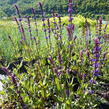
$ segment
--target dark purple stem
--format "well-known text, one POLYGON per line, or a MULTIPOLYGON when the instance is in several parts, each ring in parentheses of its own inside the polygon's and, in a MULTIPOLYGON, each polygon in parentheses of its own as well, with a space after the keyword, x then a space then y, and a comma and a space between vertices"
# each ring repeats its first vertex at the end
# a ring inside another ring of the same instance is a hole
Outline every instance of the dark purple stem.
POLYGON ((18 19, 15 19, 17 23, 19 27, 20 27, 20 30, 22 34, 22 39, 20 40, 26 40, 25 31, 23 26, 21 17, 19 9, 17 5, 15 5, 16 11, 18 16, 19 21, 17 20, 18 19), (18 24, 18 23, 18 22, 20 23, 18 24))

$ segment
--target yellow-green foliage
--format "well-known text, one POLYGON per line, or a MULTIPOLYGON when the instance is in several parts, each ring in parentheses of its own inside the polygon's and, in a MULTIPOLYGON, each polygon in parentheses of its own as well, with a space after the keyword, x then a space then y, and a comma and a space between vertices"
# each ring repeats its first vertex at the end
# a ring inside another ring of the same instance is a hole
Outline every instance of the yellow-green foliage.
MULTIPOLYGON (((83 27, 85 23, 85 19, 86 20, 83 16, 79 15, 78 15, 74 17, 73 16, 73 20, 72 23, 79 27, 83 27)), ((66 25, 70 22, 68 22, 69 17, 67 16, 63 17, 61 17, 62 23, 62 25, 66 25)), ((89 25, 93 27, 95 25, 96 21, 91 19, 87 18, 87 23, 88 21, 89 25)), ((52 22, 51 26, 53 26, 53 21, 54 23, 53 18, 50 18, 51 24, 52 22)), ((56 19, 56 23, 60 22, 59 21, 57 17, 56 19)))
MULTIPOLYGON (((17 21, 4 20, 0 20, 0 28, 2 28, 6 31, 10 31, 8 30, 12 31, 11 30, 16 28, 17 30, 18 26, 16 22, 17 21)), ((24 27, 24 28, 28 28, 28 24, 27 21, 22 21, 22 23, 24 27)), ((38 28, 39 30, 42 25, 41 21, 39 19, 37 23, 38 24, 38 28)), ((31 19, 31 26, 33 30, 35 26, 35 24, 31 19)))
POLYGON ((16 27, 16 22, 12 21, 7 21, 3 20, 5 21, 1 20, 0 23, 0 27, 4 27, 11 28, 9 27, 13 28, 11 27, 16 27))

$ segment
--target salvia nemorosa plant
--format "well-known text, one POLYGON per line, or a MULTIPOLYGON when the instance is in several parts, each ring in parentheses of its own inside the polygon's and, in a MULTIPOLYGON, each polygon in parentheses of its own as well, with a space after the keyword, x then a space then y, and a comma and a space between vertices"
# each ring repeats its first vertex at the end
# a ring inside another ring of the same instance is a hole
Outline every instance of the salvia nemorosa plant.
POLYGON ((48 38, 50 37, 47 36, 47 32, 45 20, 46 20, 45 15, 45 14, 42 3, 40 2, 39 1, 39 6, 41 10, 42 20, 43 25, 42 23, 44 34, 45 32, 45 37, 48 48, 49 47, 48 42, 48 38))
POLYGON ((102 31, 102 17, 100 17, 99 20, 99 36, 101 39, 102 31))
POLYGON ((18 20, 15 16, 15 20, 18 26, 19 31, 21 34, 21 41, 25 41, 26 39, 25 31, 22 23, 22 20, 19 9, 17 5, 15 5, 16 11, 17 16, 18 14, 18 20))
MULTIPOLYGON (((107 62, 107 53, 109 52, 104 53, 102 57, 101 55, 102 53, 100 45, 100 37, 97 36, 102 36, 102 20, 99 19, 96 25, 96 37, 94 40, 94 47, 90 45, 89 47, 90 26, 88 23, 88 18, 85 23, 85 28, 84 35, 86 39, 86 45, 76 45, 78 44, 73 36, 74 28, 74 26, 72 22, 73 20, 72 14, 73 12, 72 6, 73 6, 72 0, 68 0, 68 12, 69 16, 67 28, 68 38, 67 43, 68 44, 64 45, 64 38, 62 37, 63 33, 62 31, 64 27, 62 26, 63 20, 62 20, 60 15, 53 13, 53 23, 50 18, 45 19, 44 10, 41 2, 39 4, 41 11, 43 30, 47 43, 47 46, 51 48, 51 47, 53 43, 51 39, 53 34, 56 42, 54 46, 47 52, 50 56, 43 54, 42 49, 40 49, 40 45, 37 44, 39 39, 40 35, 38 31, 39 30, 38 28, 35 10, 32 7, 32 12, 35 25, 36 35, 36 37, 33 37, 32 29, 33 29, 30 21, 30 17, 27 17, 28 25, 28 29, 30 36, 29 40, 31 41, 33 39, 37 45, 36 47, 35 45, 35 52, 29 52, 32 59, 35 57, 35 61, 31 66, 31 63, 27 63, 25 67, 27 68, 25 74, 21 71, 21 74, 15 75, 13 73, 14 68, 9 70, 5 68, 3 68, 3 69, 11 79, 11 81, 13 85, 18 98, 17 100, 22 107, 22 109, 27 109, 26 105, 24 103, 28 103, 31 107, 29 108, 45 108, 47 102, 47 106, 50 103, 49 107, 52 106, 51 102, 61 105, 64 104, 67 106, 65 108, 70 105, 70 109, 74 106, 71 105, 77 105, 79 104, 78 108, 74 108, 77 109, 82 108, 81 105, 81 101, 84 102, 83 107, 84 107, 88 97, 92 96, 92 90, 93 84, 97 82, 97 78, 101 73, 101 67, 105 65, 101 65, 101 60, 100 60, 103 56, 103 61, 107 62), (85 92, 89 91, 90 95, 91 96, 87 96, 87 93, 82 93, 83 91, 85 92), (22 82, 22 86, 18 85, 19 84, 17 80, 19 80, 22 82), (27 97, 24 96, 27 90, 29 92, 27 97), (91 51, 90 47, 94 48, 93 49, 93 53, 91 53, 91 51), (90 86, 89 79, 92 84, 93 83, 91 88, 90 86), (55 97, 51 101, 51 96, 55 97), (88 47, 88 50, 83 48, 88 47), (18 90, 22 88, 22 91, 18 90), (86 101, 82 100, 84 98, 86 101), (36 56, 32 56, 32 54, 34 55, 36 56), (75 95, 79 97, 75 97, 75 96, 75 95), (48 100, 49 98, 49 101, 45 101, 48 100)), ((25 33, 21 16, 19 10, 17 6, 15 6, 17 11, 18 16, 18 20, 16 17, 15 19, 17 23, 19 31, 20 31, 22 40, 25 40, 25 33)), ((23 64, 24 59, 29 59, 24 55, 23 54, 23 59, 21 63, 19 64, 23 64)), ((107 25, 106 25, 104 33, 106 34, 106 31, 107 25)), ((31 51, 34 51, 34 48, 31 47, 31 51)), ((17 69, 17 65, 13 64, 15 65, 15 69, 17 69)), ((76 40, 81 41, 81 37, 79 40, 79 38, 76 40)), ((9 37, 10 41, 12 40, 11 37, 9 37)), ((26 46, 28 50, 28 48, 30 47, 26 46)), ((13 99, 11 98, 14 101, 13 99)))
POLYGON ((56 15, 54 11, 54 9, 52 13, 53 20, 53 24, 52 31, 54 35, 55 38, 56 36, 56 29, 57 25, 56 20, 56 15))
POLYGON ((30 16, 27 16, 28 26, 28 31, 30 35, 30 40, 34 39, 33 38, 32 33, 30 20, 30 16))
POLYGON ((99 66, 100 62, 99 64, 100 58, 100 53, 101 49, 100 44, 100 40, 97 38, 95 38, 94 41, 94 47, 93 51, 94 57, 93 61, 94 63, 93 62, 94 71, 94 75, 97 76, 99 75, 99 66))
POLYGON ((51 25, 49 17, 47 20, 47 24, 48 28, 47 27, 48 35, 49 42, 50 50, 52 45, 51 38, 51 25))
POLYGON ((70 42, 73 38, 74 26, 72 23, 73 18, 72 15, 73 11, 72 7, 73 5, 72 0, 68 0, 68 6, 69 20, 69 24, 67 25, 68 39, 70 42))
POLYGON ((18 97, 18 101, 20 105, 21 104, 22 109, 28 109, 26 105, 25 105, 22 97, 18 88, 18 86, 16 78, 14 74, 6 68, 5 67, 1 69, 3 70, 3 71, 7 73, 7 74, 11 79, 14 86, 14 88, 18 97))
POLYGON ((95 57, 92 59, 93 65, 92 63, 93 69, 93 70, 92 74, 93 72, 92 76, 92 80, 90 81, 94 80, 95 82, 94 78, 99 76, 100 74, 99 68, 100 62, 100 54, 101 50, 100 43, 100 39, 99 38, 95 38, 94 41, 93 55, 95 57))
POLYGON ((69 52, 68 50, 69 54, 69 59, 68 57, 69 63, 67 67, 69 68, 72 55, 74 52, 73 53, 73 48, 74 44, 73 46, 74 40, 73 34, 74 30, 74 24, 72 22, 73 18, 72 15, 73 11, 72 7, 73 5, 72 0, 68 0, 68 8, 69 20, 68 18, 69 23, 66 28, 67 29, 68 37, 68 44, 69 42, 68 46, 69 52))
POLYGON ((58 35, 59 39, 57 40, 60 40, 60 45, 58 45, 62 48, 63 41, 62 38, 62 20, 60 15, 57 15, 58 19, 58 24, 59 36, 58 35))

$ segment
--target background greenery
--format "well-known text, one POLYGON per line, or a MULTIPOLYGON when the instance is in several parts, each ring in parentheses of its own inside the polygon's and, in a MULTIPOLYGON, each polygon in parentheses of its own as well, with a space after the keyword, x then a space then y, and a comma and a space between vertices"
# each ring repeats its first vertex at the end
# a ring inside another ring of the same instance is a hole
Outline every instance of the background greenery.
MULTIPOLYGON (((55 10, 57 12, 61 14, 66 14, 67 12, 67 0, 0 0, 0 17, 2 18, 3 16, 10 17, 14 15, 15 15, 15 11, 14 4, 17 4, 20 8, 23 15, 26 15, 31 14, 31 7, 34 7, 36 10, 38 16, 40 13, 40 11, 37 4, 39 1, 42 2, 43 2, 45 10, 46 13, 50 14, 51 10, 55 10)), ((74 0, 73 3, 74 14, 81 14, 88 17, 88 16, 93 17, 98 17, 102 14, 105 19, 108 15, 109 13, 108 9, 109 11, 109 0, 74 0)))

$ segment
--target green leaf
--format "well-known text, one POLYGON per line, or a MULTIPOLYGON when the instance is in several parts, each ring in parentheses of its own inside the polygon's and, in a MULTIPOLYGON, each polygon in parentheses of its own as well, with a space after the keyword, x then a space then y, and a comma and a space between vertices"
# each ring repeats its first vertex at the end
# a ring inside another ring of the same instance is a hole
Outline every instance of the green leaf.
POLYGON ((62 90, 61 89, 60 83, 58 78, 55 78, 55 81, 58 91, 62 90))
POLYGON ((5 92, 4 91, 0 91, 0 95, 5 95, 5 92))
POLYGON ((41 94, 43 98, 45 97, 45 93, 44 90, 41 90, 41 94))

